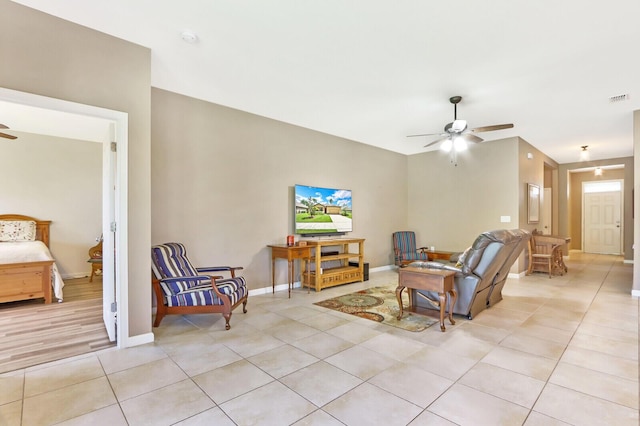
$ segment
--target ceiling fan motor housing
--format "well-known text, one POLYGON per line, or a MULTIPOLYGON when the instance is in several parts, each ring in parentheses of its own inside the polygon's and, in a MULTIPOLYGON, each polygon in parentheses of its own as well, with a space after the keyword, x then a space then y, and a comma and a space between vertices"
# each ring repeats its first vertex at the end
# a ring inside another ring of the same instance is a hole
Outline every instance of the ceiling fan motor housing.
POLYGON ((457 119, 452 122, 447 124, 444 128, 445 132, 452 133, 460 133, 467 129, 467 125, 466 120, 457 120, 457 119))

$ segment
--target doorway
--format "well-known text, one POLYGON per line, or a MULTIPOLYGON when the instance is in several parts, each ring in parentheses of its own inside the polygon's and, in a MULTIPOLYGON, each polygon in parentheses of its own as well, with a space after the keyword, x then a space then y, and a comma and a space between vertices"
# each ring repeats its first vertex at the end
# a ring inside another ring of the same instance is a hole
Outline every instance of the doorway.
POLYGON ((588 253, 609 254, 614 254, 618 255, 622 253, 621 245, 623 225, 621 212, 623 211, 623 180, 611 180, 609 181, 601 181, 583 182, 582 192, 583 196, 583 251, 588 253))
MULTIPOLYGON (((117 342, 118 347, 125 347, 128 327, 127 306, 126 297, 121 296, 127 292, 128 285, 126 279, 128 275, 126 259, 127 255, 127 179, 128 115, 122 112, 21 92, 0 88, 0 101, 44 111, 54 112, 64 114, 75 122, 85 124, 98 122, 94 137, 99 139, 103 146, 102 167, 102 230, 104 238, 103 265, 103 317, 110 339, 117 342)), ((32 133, 47 134, 42 126, 44 119, 33 126, 35 130, 15 129, 32 133)), ((68 128, 83 127, 66 124, 68 128)), ((49 124, 54 127, 55 120, 49 124)))

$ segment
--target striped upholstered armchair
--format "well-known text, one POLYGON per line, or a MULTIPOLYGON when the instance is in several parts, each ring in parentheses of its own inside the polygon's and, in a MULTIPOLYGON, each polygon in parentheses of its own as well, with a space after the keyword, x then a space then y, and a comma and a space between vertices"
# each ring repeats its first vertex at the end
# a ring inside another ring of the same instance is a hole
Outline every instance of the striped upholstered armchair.
POLYGON ((152 247, 152 283, 157 303, 157 310, 154 327, 158 326, 165 315, 175 314, 222 313, 226 322, 225 327, 228 331, 232 311, 242 303, 245 314, 248 297, 248 292, 244 277, 236 277, 235 272, 243 267, 233 267, 223 266, 217 267, 195 268, 188 259, 184 245, 180 243, 166 243, 152 247), (232 276, 226 279, 217 274, 225 272, 232 276))
POLYGON ((394 251, 395 263, 398 266, 415 261, 428 261, 427 247, 416 248, 416 240, 415 233, 411 231, 399 231, 392 234, 394 251))

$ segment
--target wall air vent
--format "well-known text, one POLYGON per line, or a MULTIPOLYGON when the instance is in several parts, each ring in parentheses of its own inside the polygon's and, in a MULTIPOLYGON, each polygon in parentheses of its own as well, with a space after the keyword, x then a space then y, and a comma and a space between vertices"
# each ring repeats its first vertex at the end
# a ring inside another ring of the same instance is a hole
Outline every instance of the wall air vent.
POLYGON ((629 100, 629 95, 627 94, 622 94, 620 95, 612 96, 609 98, 609 102, 617 102, 627 100, 629 100))

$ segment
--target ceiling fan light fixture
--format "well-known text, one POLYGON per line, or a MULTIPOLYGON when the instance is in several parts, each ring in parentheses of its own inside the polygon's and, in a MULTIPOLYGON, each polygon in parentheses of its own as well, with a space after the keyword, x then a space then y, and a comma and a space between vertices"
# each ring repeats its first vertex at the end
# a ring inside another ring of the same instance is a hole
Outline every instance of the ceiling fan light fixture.
POLYGON ((447 152, 447 153, 451 151, 453 147, 453 142, 451 139, 447 139, 441 144, 440 148, 442 151, 447 152))
POLYGON ((456 152, 460 152, 466 150, 468 147, 466 140, 462 137, 456 137, 453 142, 453 146, 456 152))

